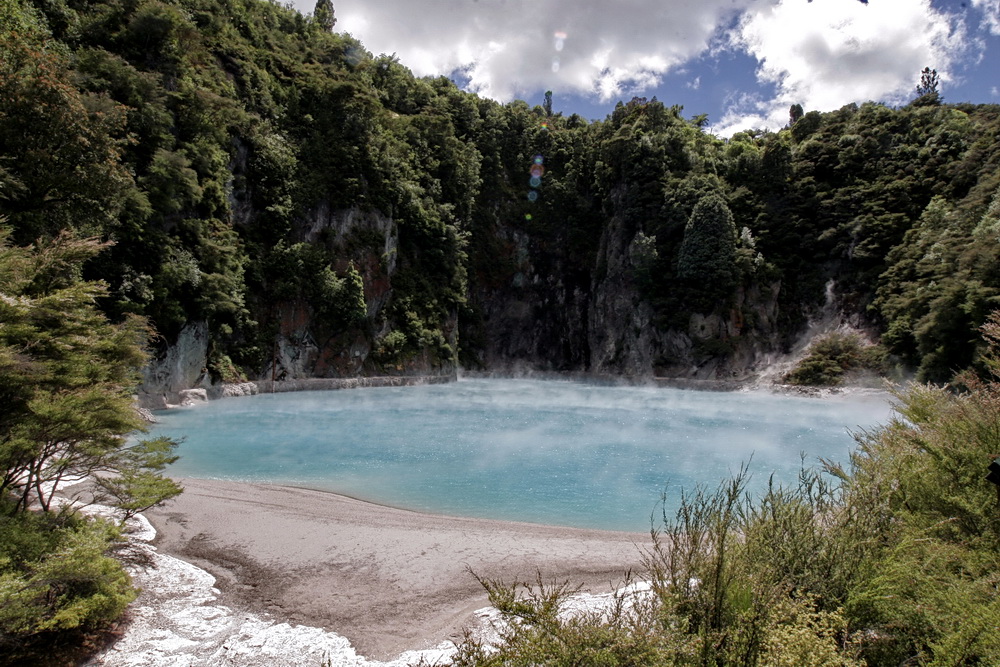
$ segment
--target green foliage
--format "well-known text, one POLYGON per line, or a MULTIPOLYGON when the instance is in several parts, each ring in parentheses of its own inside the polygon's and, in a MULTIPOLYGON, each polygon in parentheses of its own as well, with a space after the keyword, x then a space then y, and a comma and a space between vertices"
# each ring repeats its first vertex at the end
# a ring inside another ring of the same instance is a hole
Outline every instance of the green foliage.
POLYGON ((936 105, 941 103, 941 97, 938 91, 939 78, 936 70, 926 66, 921 72, 920 81, 916 88, 917 99, 912 103, 916 106, 923 106, 936 105))
MULTIPOLYGON (((551 664, 745 665, 750 666, 835 665, 844 666, 996 664, 1000 607, 996 593, 1000 578, 1000 517, 997 488, 984 479, 986 467, 1000 449, 1000 384, 966 375, 962 394, 926 385, 913 385, 895 393, 897 416, 884 426, 857 435, 858 447, 847 468, 824 461, 824 472, 803 468, 797 485, 787 488, 771 485, 759 499, 745 494, 746 467, 712 493, 702 488, 681 495, 680 507, 656 530, 646 556, 649 595, 622 592, 608 610, 576 616, 567 610, 569 586, 511 586, 492 581, 483 582, 501 616, 499 639, 491 649, 475 636, 466 636, 455 665, 551 664)), ((986 328, 989 367, 998 364, 999 313, 986 328)))
POLYGON ((18 510, 26 510, 34 500, 48 511, 55 491, 52 485, 64 479, 104 470, 123 444, 124 435, 141 427, 141 421, 131 407, 131 393, 138 377, 138 369, 145 360, 142 346, 148 333, 144 323, 133 318, 118 326, 109 324, 93 305, 102 292, 102 286, 79 281, 80 264, 103 247, 92 240, 76 241, 66 234, 32 252, 0 243, 0 275, 6 279, 0 286, 5 299, 0 304, 4 325, 0 332, 0 370, 9 398, 0 427, 0 462, 5 477, 0 481, 0 495, 16 494, 18 510))
POLYGON ((809 346, 809 354, 790 372, 784 378, 785 382, 795 385, 834 386, 841 384, 849 372, 862 369, 884 374, 886 370, 885 351, 878 346, 867 345, 855 334, 832 333, 816 340, 809 346))
POLYGON ((789 115, 789 126, 794 125, 797 121, 801 119, 804 114, 803 106, 797 103, 790 106, 789 115))
POLYGON ((339 277, 328 267, 324 267, 317 278, 318 284, 315 298, 317 313, 321 321, 335 327, 345 327, 360 323, 365 319, 367 310, 365 304, 362 278, 353 264, 348 267, 343 278, 339 277))
POLYGON ((797 599, 785 597, 778 600, 765 631, 766 639, 763 643, 759 665, 763 667, 798 667, 804 665, 815 667, 863 667, 866 663, 853 658, 848 651, 843 650, 843 638, 847 635, 848 624, 842 613, 817 610, 814 599, 807 597, 797 599))
POLYGON ((503 620, 497 627, 500 637, 496 650, 491 650, 469 635, 461 645, 452 663, 457 667, 525 666, 542 665, 557 667, 587 664, 604 667, 672 665, 673 649, 661 634, 655 608, 648 599, 626 593, 618 593, 611 602, 608 612, 563 613, 567 598, 575 591, 566 584, 545 584, 540 578, 536 583, 507 585, 498 581, 480 580, 489 595, 490 604, 500 612, 503 620))
POLYGON ((863 509, 894 518, 884 547, 874 560, 872 576, 857 585, 847 598, 847 611, 874 632, 870 650, 882 663, 918 657, 929 664, 962 664, 996 654, 997 638, 985 629, 998 619, 995 591, 1000 550, 1000 525, 996 489, 984 480, 983 471, 1000 444, 996 426, 1000 411, 1000 393, 996 384, 983 384, 970 379, 971 390, 958 396, 930 386, 914 386, 898 397, 900 418, 876 432, 859 437, 860 449, 853 459, 854 470, 848 495, 868 498, 863 509))
POLYGON ((59 632, 93 630, 117 618, 136 595, 129 578, 117 561, 110 556, 119 538, 118 530, 107 522, 63 515, 59 516, 21 514, 0 518, 0 646, 9 658, 34 656, 34 645, 50 640, 59 632))
POLYGON ((914 226, 907 232, 903 243, 893 249, 888 258, 890 266, 884 274, 873 305, 888 322, 885 342, 889 350, 914 363, 922 380, 947 381, 958 371, 976 362, 979 347, 976 328, 984 323, 986 314, 997 305, 1000 286, 996 281, 996 238, 985 232, 993 218, 988 207, 981 215, 960 211, 938 196, 931 200, 914 226))
MULTIPOLYGON (((334 346, 363 336, 373 353, 363 372, 453 367, 458 354, 480 364, 508 338, 500 313, 529 312, 535 349, 504 348, 499 357, 533 354, 550 368, 581 369, 591 363, 593 303, 610 289, 646 302, 660 335, 687 325, 691 311, 731 310, 732 300, 777 291, 776 327, 748 318, 740 337, 766 334, 775 348, 794 339, 831 280, 845 308, 882 333, 884 349, 917 369, 922 380, 949 381, 961 368, 996 368, 976 330, 999 304, 1000 107, 946 104, 926 96, 899 110, 871 102, 826 113, 790 108, 790 127, 778 132, 743 132, 723 142, 657 99, 624 101, 603 121, 589 122, 518 102, 502 105, 462 93, 447 79, 417 79, 391 55, 374 58, 352 37, 332 32, 333 3, 319 2, 311 20, 277 3, 199 0, 0 1, 0 207, 16 244, 38 243, 41 253, 5 246, 0 253, 0 402, 0 459, 13 513, 52 500, 42 483, 79 471, 118 469, 106 490, 130 511, 174 492, 155 467, 171 456, 164 443, 125 444, 122 435, 138 424, 125 407, 146 332, 137 316, 148 317, 168 340, 189 320, 209 322, 212 373, 228 378, 259 374, 289 305, 311 312, 310 325, 334 346), (95 257, 99 243, 71 241, 86 236, 116 243, 95 257)), ((653 565, 689 578, 660 578, 653 616, 571 622, 552 615, 559 589, 534 589, 532 620, 511 641, 559 652, 561 631, 571 638, 559 659, 626 664, 633 653, 649 664, 817 664, 971 663, 993 656, 995 530, 978 474, 992 443, 994 385, 969 382, 964 397, 915 389, 899 397, 906 420, 874 433, 836 493, 806 474, 797 489, 774 489, 750 506, 727 489, 693 495, 664 531, 685 527, 678 544, 653 548, 653 565)), ((833 381, 850 367, 881 363, 848 341, 825 341, 798 374, 802 381, 833 381)), ((730 355, 738 346, 730 338, 696 342, 696 355, 730 355)), ((538 661, 513 649, 511 661, 538 661)))
MULTIPOLYGON (((590 363, 589 310, 596 294, 619 289, 621 261, 633 239, 647 239, 628 285, 651 310, 660 333, 684 328, 692 311, 731 310, 734 301, 776 291, 777 313, 750 323, 739 336, 788 346, 833 279, 847 308, 886 335, 885 347, 928 380, 948 381, 956 371, 981 363, 975 330, 998 303, 1000 280, 990 204, 1000 186, 1000 114, 994 105, 945 105, 934 99, 932 70, 915 103, 895 110, 873 102, 822 113, 791 106, 789 127, 778 132, 744 131, 724 141, 705 133, 702 119, 684 120, 681 108, 642 98, 624 101, 602 122, 553 112, 550 96, 537 108, 521 102, 502 105, 461 92, 447 78, 417 78, 392 56, 373 57, 351 36, 334 33, 333 2, 319 1, 310 17, 273 2, 205 0, 94 0, 2 0, 0 42, 0 207, 20 244, 69 230, 117 243, 86 266, 86 274, 109 284, 100 306, 115 320, 132 313, 149 318, 169 343, 187 321, 208 321, 213 353, 236 361, 238 374, 256 376, 278 327, 281 293, 306 300, 322 329, 348 328, 374 349, 380 331, 407 330, 410 358, 483 360, 492 340, 494 303, 549 303, 552 314, 539 324, 535 355, 558 368, 579 369, 590 363), (323 262, 308 262, 308 276, 274 276, 284 250, 300 244, 320 247, 323 262), (356 286, 331 299, 352 263, 362 280, 368 316, 357 319, 356 286), (438 338, 410 330, 408 311, 438 338), (543 160, 539 184, 529 184, 535 155, 543 160), (390 233, 365 221, 388 218, 390 233), (443 351, 441 339, 471 349, 443 351)), ((349 337, 319 335, 335 347, 349 337)))
POLYGON ((289 246, 280 243, 272 251, 267 259, 265 278, 268 290, 273 299, 281 301, 301 299, 308 303, 316 314, 318 323, 328 328, 338 331, 363 322, 367 315, 362 278, 356 267, 351 263, 341 277, 330 265, 331 256, 317 245, 300 243, 289 246))
POLYGON ((640 230, 632 241, 629 251, 629 256, 633 269, 635 277, 641 289, 647 292, 653 291, 656 280, 656 269, 659 258, 655 237, 647 235, 640 230))
POLYGON ((0 5, 0 33, 18 33, 40 37, 46 35, 48 31, 43 18, 31 5, 20 0, 1 0, 0 5))
MULTIPOLYGON (((123 140, 123 108, 104 97, 83 93, 74 87, 68 59, 44 35, 0 30, 0 204, 13 227, 16 242, 30 242, 39 236, 52 234, 69 227, 85 227, 91 234, 112 223, 123 204, 131 178, 120 159, 123 140)), ((20 9, 18 22, 32 23, 32 12, 20 9)), ((17 10, 20 3, 6 2, 3 11, 17 10)))
POLYGON ((724 200, 716 195, 710 195, 697 202, 685 227, 683 241, 679 249, 677 270, 678 276, 689 288, 695 308, 706 313, 720 302, 727 303, 731 300, 739 275, 736 264, 736 247, 737 235, 733 217, 724 200))
POLYGON ((313 17, 319 27, 328 32, 332 30, 336 23, 333 5, 331 0, 318 0, 313 13, 313 17))
POLYGON ((16 656, 42 637, 70 631, 89 631, 118 617, 135 594, 121 565, 108 555, 120 535, 106 522, 79 518, 69 509, 60 509, 56 496, 60 485, 90 479, 126 518, 178 494, 181 487, 161 474, 165 466, 177 458, 171 453, 177 444, 166 438, 134 442, 128 436, 144 426, 131 401, 140 366, 146 361, 143 345, 150 332, 143 320, 133 317, 119 324, 111 324, 94 305, 105 292, 103 285, 81 280, 82 264, 106 246, 93 239, 74 239, 68 232, 29 248, 8 245, 9 231, 0 227, 0 399, 5 407, 0 419, 0 648, 16 656))
POLYGON ((173 453, 177 443, 165 437, 141 440, 118 451, 113 464, 116 474, 98 477, 93 481, 99 490, 95 495, 99 501, 120 509, 125 520, 181 494, 182 489, 176 482, 160 474, 167 465, 176 461, 178 456, 173 453))
POLYGON ((407 335, 403 332, 398 330, 394 330, 377 339, 374 355, 376 361, 384 366, 400 366, 404 358, 404 353, 407 343, 407 335))

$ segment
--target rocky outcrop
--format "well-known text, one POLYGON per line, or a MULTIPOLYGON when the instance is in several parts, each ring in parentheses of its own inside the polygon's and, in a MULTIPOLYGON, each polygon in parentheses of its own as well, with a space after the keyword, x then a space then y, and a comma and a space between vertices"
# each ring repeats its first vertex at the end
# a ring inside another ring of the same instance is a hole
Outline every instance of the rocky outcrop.
MULTIPOLYGON (((137 403, 142 407, 157 409, 193 403, 226 395, 259 393, 259 383, 279 383, 273 386, 289 387, 299 382, 318 378, 342 381, 391 374, 403 377, 439 376, 445 379, 455 377, 456 366, 439 358, 426 348, 386 367, 372 358, 379 339, 398 327, 388 310, 394 296, 393 280, 397 273, 399 261, 399 228, 392 218, 376 210, 354 207, 342 210, 332 209, 327 201, 321 201, 297 224, 297 235, 302 242, 327 246, 335 260, 331 268, 341 276, 350 270, 359 272, 362 280, 367 311, 366 325, 343 330, 318 323, 313 308, 300 297, 266 307, 270 310, 255 315, 276 325, 277 333, 262 368, 242 369, 254 382, 238 385, 214 385, 208 371, 210 332, 207 322, 193 322, 184 327, 175 340, 165 347, 144 371, 142 384, 137 393, 137 403)), ((439 327, 444 337, 453 347, 457 345, 458 329, 457 312, 438 322, 428 322, 430 327, 439 327)), ((247 224, 251 217, 249 209, 238 208, 237 224, 247 224)))
POLYGON ((203 387, 208 383, 207 361, 209 338, 208 324, 202 321, 189 323, 180 332, 176 341, 155 358, 144 370, 141 384, 137 393, 137 401, 139 406, 150 409, 162 409, 172 405, 179 405, 184 401, 183 391, 203 387))
MULTIPOLYGON (((641 379, 666 378, 712 384, 750 381, 781 358, 778 306, 781 283, 765 284, 753 281, 738 290, 728 310, 667 317, 644 298, 636 278, 641 260, 636 254, 639 231, 620 216, 613 216, 600 226, 600 238, 593 240, 589 254, 561 231, 517 222, 499 222, 490 229, 490 253, 473 261, 469 302, 474 316, 465 318, 460 332, 456 316, 437 324, 450 343, 462 345, 477 362, 477 370, 507 374, 535 372, 580 373, 641 379)), ((187 325, 175 342, 147 369, 139 403, 152 409, 231 395, 244 395, 293 387, 334 388, 378 376, 454 378, 456 369, 425 350, 387 366, 373 358, 380 340, 398 326, 389 315, 398 268, 399 228, 392 218, 370 209, 333 210, 323 201, 300 222, 297 233, 303 242, 325 244, 339 258, 338 273, 352 266, 362 275, 368 325, 348 331, 328 331, 316 323, 311 306, 300 299, 281 303, 270 312, 278 331, 263 367, 249 373, 253 383, 213 386, 206 374, 209 330, 204 322, 187 325)))
POLYGON ((639 232, 615 216, 602 226, 601 238, 591 266, 581 267, 564 254, 565 243, 540 238, 514 226, 498 226, 494 247, 504 251, 490 260, 509 269, 490 285, 480 284, 471 299, 483 322, 482 348, 478 357, 484 370, 511 373, 562 371, 652 379, 658 377, 727 383, 747 381, 768 364, 778 352, 779 338, 777 318, 780 283, 739 289, 728 312, 689 315, 685 328, 667 328, 662 325, 663 318, 642 295, 636 280, 635 238, 639 232))
POLYGON ((616 373, 634 376, 653 376, 657 358, 662 356, 664 350, 683 350, 691 344, 683 337, 660 331, 654 326, 652 308, 641 299, 635 280, 631 246, 636 232, 627 227, 623 219, 616 217, 604 228, 597 260, 598 265, 602 268, 603 278, 595 279, 590 306, 591 314, 587 333, 591 356, 591 370, 600 373, 616 373))
POLYGON ((590 364, 585 331, 588 315, 589 285, 567 267, 565 258, 523 231, 515 228, 498 229, 499 245, 506 256, 491 258, 498 264, 507 268, 495 285, 481 285, 470 299, 480 313, 484 344, 479 352, 479 362, 484 369, 512 372, 523 370, 561 371, 586 369, 590 364))

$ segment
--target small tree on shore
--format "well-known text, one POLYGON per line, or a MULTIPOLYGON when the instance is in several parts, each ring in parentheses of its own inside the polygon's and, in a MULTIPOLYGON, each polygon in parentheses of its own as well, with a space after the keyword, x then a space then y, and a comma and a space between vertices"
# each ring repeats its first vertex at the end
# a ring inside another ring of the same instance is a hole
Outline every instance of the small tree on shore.
POLYGON ((92 239, 77 239, 67 232, 29 248, 8 245, 9 231, 0 226, 0 413, 0 654, 21 665, 53 660, 51 644, 65 642, 64 633, 92 632, 118 617, 136 594, 124 569, 111 555, 120 541, 120 528, 105 520, 85 518, 55 500, 61 484, 89 478, 100 488, 91 499, 108 498, 128 516, 179 494, 180 486, 160 473, 173 460, 175 443, 167 438, 136 442, 131 435, 145 425, 131 403, 149 332, 144 320, 134 317, 116 325, 106 320, 95 304, 106 292, 103 284, 81 280, 82 264, 107 245, 92 239))
MULTIPOLYGON (((132 405, 132 394, 145 358, 144 345, 150 333, 144 319, 132 317, 119 324, 111 324, 96 307, 96 300, 106 293, 103 284, 80 280, 81 264, 106 246, 93 239, 78 240, 66 233, 31 249, 6 246, 6 232, 0 231, 0 362, 0 398, 6 406, 0 424, 0 498, 9 501, 6 512, 13 515, 34 507, 49 512, 60 484, 99 475, 120 476, 122 485, 130 480, 148 486, 170 455, 161 449, 155 453, 127 445, 129 434, 142 430, 145 424, 132 405)), ((174 483, 160 482, 162 499, 169 498, 181 491, 174 483)))

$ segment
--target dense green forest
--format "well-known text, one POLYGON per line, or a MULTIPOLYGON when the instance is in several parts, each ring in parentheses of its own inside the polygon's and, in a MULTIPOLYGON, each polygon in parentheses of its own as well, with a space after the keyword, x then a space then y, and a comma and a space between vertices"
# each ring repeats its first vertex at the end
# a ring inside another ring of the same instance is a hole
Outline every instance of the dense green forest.
POLYGON ((520 102, 503 105, 462 92, 447 78, 418 79, 392 56, 374 56, 334 25, 261 0, 2 0, 0 56, 0 208, 15 244, 26 245, 68 230, 114 243, 85 267, 85 276, 109 285, 100 307, 115 322, 132 313, 149 318, 166 346, 190 323, 204 323, 209 340, 208 367, 214 380, 452 371, 458 363, 472 369, 529 368, 643 375, 741 376, 767 352, 786 351, 830 294, 843 316, 880 341, 892 363, 918 371, 920 379, 944 381, 978 361, 977 329, 997 303, 1000 220, 1000 106, 944 104, 935 91, 897 109, 873 102, 824 113, 793 108, 788 127, 778 132, 742 132, 724 141, 701 130, 704 121, 656 100, 632 99, 598 123, 520 102), (293 370, 276 357, 284 346, 308 351, 309 365, 293 370))

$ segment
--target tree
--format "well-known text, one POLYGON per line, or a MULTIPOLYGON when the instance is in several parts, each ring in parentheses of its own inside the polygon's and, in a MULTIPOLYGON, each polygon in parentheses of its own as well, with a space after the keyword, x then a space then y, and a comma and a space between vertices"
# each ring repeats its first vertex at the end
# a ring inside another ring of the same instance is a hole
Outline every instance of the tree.
POLYGON ((732 214, 723 198, 717 194, 710 194, 701 198, 694 207, 686 225, 678 257, 678 276, 689 288, 695 296, 692 304, 697 308, 707 308, 721 301, 728 302, 736 285, 738 274, 736 263, 736 244, 737 232, 732 214))
POLYGON ((921 72, 920 82, 916 89, 917 98, 913 103, 918 106, 926 106, 937 105, 941 103, 941 97, 938 91, 939 78, 935 69, 925 67, 921 72))
POLYGON ((552 117, 552 112, 553 94, 550 90, 545 92, 544 96, 543 109, 547 117, 552 117))
POLYGON ((313 16, 318 25, 324 30, 328 32, 332 31, 336 23, 334 8, 331 0, 318 0, 314 10, 313 16))
POLYGON ((80 280, 81 265, 107 245, 92 239, 75 239, 68 231, 28 249, 8 245, 10 231, 0 227, 0 422, 0 651, 4 664, 65 663, 52 653, 52 644, 67 645, 64 633, 90 632, 119 617, 136 593, 125 570, 112 556, 120 541, 120 528, 103 519, 89 519, 54 501, 61 484, 90 478, 100 490, 90 495, 92 500, 109 499, 129 516, 178 494, 182 489, 159 472, 174 459, 175 442, 164 438, 136 442, 128 436, 144 426, 132 403, 131 393, 138 380, 138 368, 146 361, 143 345, 150 333, 144 321, 136 316, 114 325, 98 311, 95 302, 107 292, 102 284, 80 280))
POLYGON ((132 405, 132 392, 139 380, 139 370, 145 362, 144 344, 150 333, 144 320, 133 316, 118 324, 109 323, 96 307, 96 300, 106 294, 105 286, 79 279, 82 264, 107 245, 92 239, 75 239, 68 231, 31 249, 7 246, 8 231, 0 230, 0 388, 4 409, 0 424, 0 502, 10 501, 5 513, 15 515, 36 507, 49 513, 60 484, 101 474, 117 478, 120 498, 139 494, 138 486, 158 485, 158 494, 141 493, 147 507, 180 493, 180 487, 157 473, 169 461, 174 442, 155 447, 129 445, 128 435, 143 429, 144 423, 132 405))
POLYGON ((134 187, 131 175, 121 161, 125 108, 102 96, 82 94, 74 85, 68 59, 43 35, 0 30, 0 204, 14 228, 14 241, 26 243, 64 228, 80 225, 83 219, 93 231, 113 224, 134 187))
POLYGON ((789 115, 789 126, 794 125, 804 114, 803 107, 799 104, 794 104, 790 106, 789 115))

